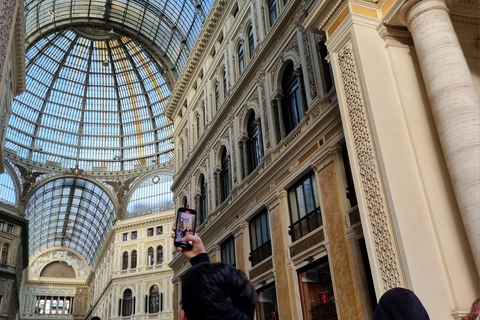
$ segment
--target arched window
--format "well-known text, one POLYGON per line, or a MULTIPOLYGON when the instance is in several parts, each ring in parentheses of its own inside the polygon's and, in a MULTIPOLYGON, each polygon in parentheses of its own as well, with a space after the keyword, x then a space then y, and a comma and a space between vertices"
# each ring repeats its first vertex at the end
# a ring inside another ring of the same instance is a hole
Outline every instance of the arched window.
POLYGON ((253 28, 251 25, 248 30, 248 36, 249 54, 250 59, 253 55, 253 53, 255 48, 254 39, 253 28))
POLYGON ((6 243, 3 245, 1 259, 1 263, 2 265, 6 265, 8 261, 8 257, 9 245, 10 244, 6 243))
POLYGON ((238 47, 238 59, 239 73, 240 75, 243 71, 245 67, 245 63, 244 48, 243 44, 240 44, 238 47))
POLYGON ((182 205, 184 208, 188 208, 188 200, 186 196, 183 197, 182 205))
POLYGON ((128 269, 128 264, 129 256, 128 252, 124 252, 123 254, 122 265, 122 270, 124 270, 128 269))
POLYGON ((282 80, 282 88, 284 96, 283 101, 283 117, 284 121, 285 135, 288 135, 298 124, 302 120, 303 116, 303 112, 300 93, 299 82, 293 68, 293 62, 290 62, 287 66, 284 72, 282 80))
POLYGON ((268 2, 269 18, 270 22, 270 26, 272 26, 276 20, 278 16, 277 4, 276 0, 269 0, 268 2))
POLYGON ((160 293, 159 295, 159 289, 157 285, 153 285, 150 289, 149 291, 149 295, 148 300, 149 301, 148 306, 148 312, 151 313, 157 313, 163 310, 161 295, 160 293))
POLYGON ((226 97, 227 91, 227 77, 225 69, 223 72, 223 77, 222 75, 223 81, 223 87, 224 93, 223 91, 224 97, 226 97))
POLYGON ((230 174, 229 165, 230 167, 229 161, 226 150, 226 148, 224 148, 222 153, 221 160, 221 170, 220 174, 221 192, 221 196, 220 203, 224 201, 228 196, 230 193, 230 174))
POLYGON ((202 174, 200 181, 200 193, 199 214, 199 224, 203 223, 206 219, 207 212, 207 188, 204 175, 202 174))
POLYGON ((133 268, 136 268, 137 264, 137 252, 135 249, 133 252, 132 250, 131 261, 131 266, 129 267, 133 268))
POLYGON ((256 168, 260 162, 261 158, 260 146, 259 129, 255 119, 255 114, 252 112, 249 117, 247 128, 248 132, 247 149, 248 147, 248 173, 252 172, 256 168))
POLYGON ((217 111, 220 107, 220 97, 219 86, 218 81, 215 85, 215 107, 217 111))
POLYGON ((163 248, 162 246, 158 246, 157 249, 157 265, 159 264, 163 264, 163 248))
POLYGON ((147 258, 147 264, 148 266, 152 266, 154 263, 154 249, 153 247, 149 247, 147 253, 148 253, 147 258))
POLYGON ((133 313, 133 300, 132 291, 129 289, 128 289, 124 291, 122 305, 122 316, 131 316, 133 313))

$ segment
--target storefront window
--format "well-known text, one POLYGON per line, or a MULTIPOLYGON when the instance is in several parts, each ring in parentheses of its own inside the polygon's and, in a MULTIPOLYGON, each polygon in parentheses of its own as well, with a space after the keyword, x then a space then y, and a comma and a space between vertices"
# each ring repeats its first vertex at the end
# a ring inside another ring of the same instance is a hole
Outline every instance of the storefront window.
POLYGON ((329 265, 327 258, 320 259, 317 263, 313 263, 303 268, 298 271, 301 294, 304 319, 309 320, 334 320, 338 319, 337 317, 335 301, 329 265))
POLYGON ((275 284, 273 283, 262 288, 257 291, 259 300, 256 310, 256 320, 278 320, 278 310, 275 284))

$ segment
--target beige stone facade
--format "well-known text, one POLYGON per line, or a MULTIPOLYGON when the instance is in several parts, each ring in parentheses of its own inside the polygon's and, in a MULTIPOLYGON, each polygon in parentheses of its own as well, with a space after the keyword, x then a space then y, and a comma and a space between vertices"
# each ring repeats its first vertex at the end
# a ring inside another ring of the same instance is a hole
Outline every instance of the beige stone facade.
MULTIPOLYGON (((175 121, 176 149, 176 174, 173 186, 177 208, 187 203, 199 211, 206 200, 207 214, 197 229, 214 261, 220 261, 229 237, 235 236, 236 266, 245 270, 260 293, 273 285, 276 293, 274 313, 281 319, 311 319, 316 311, 305 296, 306 284, 302 282, 310 270, 317 270, 327 258, 338 319, 370 319, 377 301, 386 290, 399 286, 411 289, 420 297, 432 319, 459 319, 480 294, 479 269, 479 137, 479 17, 478 0, 449 3, 430 1, 291 1, 277 1, 278 17, 271 23, 267 1, 218 1, 185 70, 172 94, 167 114, 175 121), (322 224, 298 237, 293 236, 296 223, 291 196, 306 174, 316 183, 322 224), (292 126, 288 119, 285 80, 290 63, 298 82, 302 119, 292 126), (262 212, 267 212, 271 254, 267 254, 257 264, 252 224, 262 212), (258 149, 261 159, 252 171, 249 122, 252 113, 256 121, 260 145, 258 149), (249 56, 249 26, 253 26, 254 52, 249 56), (331 67, 335 86, 329 90, 327 75, 331 67), (351 194, 350 173, 355 195, 351 194), (207 195, 200 200, 204 187, 207 195), (245 58, 240 49, 243 44, 245 58)), ((170 264, 175 271, 176 302, 180 294, 180 278, 189 266, 180 255, 170 264)), ((256 319, 267 319, 273 315, 259 312, 256 319)), ((178 317, 179 305, 173 307, 178 317)))
POLYGON ((30 264, 26 270, 27 275, 22 287, 21 306, 20 312, 21 318, 38 319, 52 318, 69 319, 84 319, 96 316, 102 319, 121 319, 123 313, 128 312, 129 319, 173 319, 172 305, 173 289, 172 281, 173 272, 167 265, 172 258, 173 245, 169 231, 173 222, 173 210, 132 218, 118 222, 110 231, 97 263, 92 267, 81 257, 73 251, 60 248, 44 250, 30 260, 30 264), (158 311, 150 313, 150 289, 155 286, 158 288, 159 300, 158 311), (132 290, 132 301, 124 299, 125 290, 132 290), (157 261, 157 247, 162 247, 163 260, 157 261), (136 265, 132 264, 132 253, 136 251, 136 265), (154 248, 154 256, 149 256, 149 248, 154 248), (162 234, 156 230, 161 226, 162 234), (127 254, 126 265, 123 258, 127 254))

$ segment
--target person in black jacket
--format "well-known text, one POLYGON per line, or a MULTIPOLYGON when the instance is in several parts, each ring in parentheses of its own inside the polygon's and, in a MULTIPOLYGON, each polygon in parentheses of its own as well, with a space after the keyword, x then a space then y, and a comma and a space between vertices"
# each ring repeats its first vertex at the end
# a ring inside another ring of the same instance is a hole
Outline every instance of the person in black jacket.
POLYGON ((203 244, 199 236, 190 234, 181 240, 185 242, 191 242, 193 246, 191 250, 187 250, 177 247, 177 251, 181 251, 183 255, 189 259, 192 266, 182 279, 182 284, 181 301, 182 309, 180 315, 180 320, 253 320, 256 306, 258 302, 257 294, 244 272, 237 269, 228 264, 220 262, 211 262, 203 244))
POLYGON ((373 320, 428 320, 430 319, 426 310, 417 296, 412 291, 398 287, 389 290, 382 295, 376 308, 373 316, 373 320))

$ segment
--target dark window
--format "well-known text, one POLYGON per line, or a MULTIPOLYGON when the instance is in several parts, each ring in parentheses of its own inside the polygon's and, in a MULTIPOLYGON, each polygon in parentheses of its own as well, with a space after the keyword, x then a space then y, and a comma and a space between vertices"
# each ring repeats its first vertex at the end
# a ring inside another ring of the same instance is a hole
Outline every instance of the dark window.
POLYGON ((158 226, 157 229, 157 235, 159 235, 163 234, 163 226, 158 226))
POLYGON ((253 28, 251 25, 248 31, 248 37, 249 51, 250 57, 249 55, 250 59, 253 55, 255 47, 254 40, 253 28))
POLYGON ((250 238, 251 251, 250 256, 250 260, 253 266, 264 260, 272 255, 271 243, 271 239, 269 227, 268 215, 268 211, 265 209, 256 216, 249 222, 250 238))
POLYGON ((160 310, 160 301, 159 296, 160 298, 158 286, 156 285, 154 285, 150 288, 149 293, 149 305, 148 312, 151 313, 158 313, 160 310))
POLYGON ((183 201, 183 206, 184 208, 188 208, 188 201, 186 196, 184 196, 183 201))
POLYGON ((203 127, 205 131, 206 125, 206 117, 207 117, 205 104, 204 102, 202 107, 203 111, 203 127))
POLYGON ((317 45, 322 70, 323 78, 324 83, 325 93, 328 93, 332 88, 334 84, 333 78, 333 74, 332 69, 330 64, 326 59, 327 55, 328 57, 328 52, 327 48, 325 44, 325 40, 322 40, 318 42, 318 47, 317 45))
POLYGON ((321 320, 326 319, 337 319, 336 307, 335 305, 333 288, 329 265, 327 257, 325 257, 316 262, 308 265, 298 271, 298 277, 301 293, 304 318, 307 319, 317 319, 321 320))
POLYGON ((127 241, 128 239, 128 233, 123 233, 123 241, 127 241))
POLYGON ((4 222, 1 222, 0 220, 0 231, 3 231, 4 227, 4 222))
POLYGON ((197 139, 200 139, 200 114, 197 113, 196 116, 196 125, 197 135, 197 139))
POLYGON ((200 193, 199 214, 199 224, 203 223, 206 219, 207 213, 208 212, 207 205, 207 188, 204 175, 202 173, 202 176, 200 182, 200 193))
POLYGON ((228 157, 226 152, 226 148, 224 148, 222 153, 221 160, 221 170, 220 174, 221 190, 221 197, 220 202, 222 202, 227 198, 230 193, 230 173, 229 166, 230 166, 228 157))
POLYGON ((236 266, 235 247, 235 240, 233 236, 230 236, 226 241, 221 244, 221 261, 225 263, 229 264, 235 267, 236 266))
POLYGON ((288 190, 291 223, 289 233, 292 238, 292 242, 296 241, 310 232, 322 225, 321 211, 320 211, 318 190, 314 173, 310 172, 288 190))
POLYGON ((152 228, 148 228, 147 233, 147 234, 149 237, 154 235, 154 229, 152 228))
POLYGON ((3 246, 2 250, 1 259, 1 263, 2 265, 6 265, 8 261, 9 244, 5 243, 3 246))
POLYGON ((163 248, 162 246, 158 246, 157 249, 157 262, 155 263, 159 264, 163 264, 163 248))
POLYGON ((220 106, 220 96, 219 87, 218 83, 216 83, 215 88, 215 106, 216 110, 218 110, 220 106))
POLYGON ((276 20, 278 15, 277 6, 276 0, 269 0, 268 2, 269 16, 270 22, 270 26, 272 26, 276 20))
POLYGON ((122 316, 131 316, 133 313, 133 301, 132 292, 130 289, 126 289, 123 295, 122 312, 122 316))
POLYGON ((224 93, 223 91, 224 97, 226 97, 227 91, 227 78, 226 71, 223 71, 223 87, 224 93))
POLYGON ((129 266, 133 269, 136 268, 137 264, 137 252, 135 249, 133 252, 132 250, 131 261, 131 266, 129 266))
MULTIPOLYGON (((278 307, 276 295, 276 290, 275 285, 276 284, 272 283, 257 290, 259 301, 256 308, 256 320, 269 320, 278 319, 278 307)), ((304 318, 307 319, 317 319, 315 318, 304 318)))
POLYGON ((248 156, 248 173, 252 172, 258 165, 260 163, 261 157, 260 146, 259 129, 257 123, 255 119, 255 114, 252 112, 249 117, 248 124, 248 138, 247 142, 248 156))
POLYGON ((347 184, 346 191, 346 196, 349 201, 352 208, 356 206, 357 205, 357 201, 356 194, 353 182, 353 179, 351 171, 346 143, 342 143, 342 156, 344 167, 347 184))
POLYGON ((238 56, 239 74, 241 74, 242 73, 245 67, 244 47, 241 43, 238 47, 238 56))
POLYGON ((283 116, 284 120, 285 134, 288 135, 299 123, 303 117, 303 113, 301 101, 300 90, 297 76, 295 74, 293 67, 293 62, 290 62, 286 68, 282 80, 282 87, 284 95, 283 102, 283 116))
POLYGON ((132 241, 133 239, 137 239, 137 231, 132 231, 131 236, 132 241))
POLYGON ((123 254, 122 265, 122 270, 124 270, 128 269, 128 264, 129 256, 128 252, 124 252, 123 254))
POLYGON ((149 249, 148 247, 147 256, 147 264, 148 266, 152 266, 154 263, 154 249, 155 248, 151 247, 149 249))
POLYGON ((7 224, 6 232, 8 233, 12 233, 13 231, 13 225, 9 224, 7 224))

